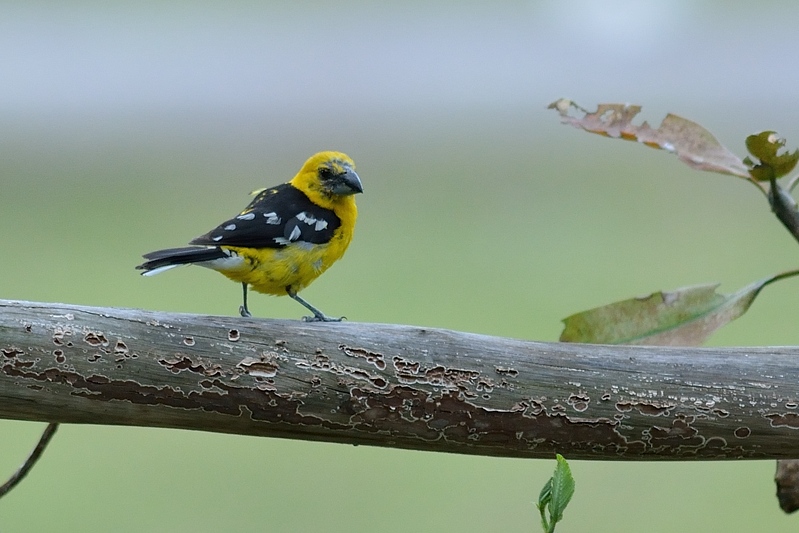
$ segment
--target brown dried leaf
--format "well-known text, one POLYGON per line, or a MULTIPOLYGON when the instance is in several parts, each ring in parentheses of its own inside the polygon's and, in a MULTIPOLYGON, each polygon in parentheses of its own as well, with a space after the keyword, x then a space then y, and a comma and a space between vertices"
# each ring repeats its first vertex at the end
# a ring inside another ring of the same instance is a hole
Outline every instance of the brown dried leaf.
POLYGON ((698 124, 673 114, 668 114, 657 129, 653 129, 646 121, 639 126, 631 123, 641 110, 641 106, 620 104, 600 104, 595 112, 591 113, 569 100, 561 99, 551 104, 547 108, 558 110, 563 122, 586 131, 614 138, 637 141, 653 148, 661 149, 674 153, 685 163, 695 169, 737 176, 750 179, 749 170, 742 160, 726 148, 707 130, 698 124), (573 116, 568 113, 573 109, 583 113, 582 117, 573 116))

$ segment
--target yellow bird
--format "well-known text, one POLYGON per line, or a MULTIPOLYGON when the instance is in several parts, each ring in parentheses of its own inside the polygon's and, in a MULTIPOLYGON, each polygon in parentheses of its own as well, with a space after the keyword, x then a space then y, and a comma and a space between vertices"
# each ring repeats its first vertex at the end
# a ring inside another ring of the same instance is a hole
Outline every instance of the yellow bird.
POLYGON ((307 160, 296 176, 287 183, 258 191, 250 204, 238 215, 190 242, 193 246, 154 251, 143 256, 147 261, 137 267, 146 277, 181 265, 194 264, 215 270, 232 280, 241 283, 243 288, 243 303, 239 310, 243 317, 251 316, 247 304, 248 286, 258 292, 275 295, 288 295, 314 314, 302 318, 307 321, 339 321, 343 318, 330 318, 297 294, 343 256, 352 239, 358 211, 353 195, 364 192, 352 158, 340 152, 326 151, 315 154, 307 160))

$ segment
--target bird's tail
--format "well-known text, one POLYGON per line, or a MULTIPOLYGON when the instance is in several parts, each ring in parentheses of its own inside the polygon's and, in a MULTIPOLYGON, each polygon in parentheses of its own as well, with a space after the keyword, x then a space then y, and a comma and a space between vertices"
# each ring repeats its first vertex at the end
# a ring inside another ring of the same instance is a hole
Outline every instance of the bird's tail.
POLYGON ((147 261, 135 267, 137 270, 143 270, 142 275, 146 276, 150 276, 178 266, 211 261, 223 258, 229 257, 229 254, 218 248, 194 246, 194 247, 173 248, 155 251, 142 255, 147 261))

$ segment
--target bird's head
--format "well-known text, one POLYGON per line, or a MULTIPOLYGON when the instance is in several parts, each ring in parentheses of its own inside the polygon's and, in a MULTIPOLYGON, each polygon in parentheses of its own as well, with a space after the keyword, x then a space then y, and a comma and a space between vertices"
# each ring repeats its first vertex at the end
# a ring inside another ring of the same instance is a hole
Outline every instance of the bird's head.
POLYGON ((291 180, 291 184, 304 192, 313 200, 324 203, 333 202, 363 192, 363 187, 359 177, 355 170, 355 164, 349 156, 341 152, 325 151, 316 154, 309 158, 295 177, 291 180))

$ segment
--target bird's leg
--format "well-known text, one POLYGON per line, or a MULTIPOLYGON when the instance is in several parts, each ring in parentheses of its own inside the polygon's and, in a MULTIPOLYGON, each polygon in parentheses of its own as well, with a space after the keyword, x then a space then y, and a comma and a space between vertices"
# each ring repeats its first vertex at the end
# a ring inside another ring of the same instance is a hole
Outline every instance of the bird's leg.
POLYGON ((287 294, 293 299, 298 302, 312 312, 314 316, 304 316, 302 321, 309 322, 314 322, 318 321, 327 322, 341 322, 346 317, 329 317, 302 298, 290 287, 286 287, 287 294))
POLYGON ((240 306, 239 310, 241 317, 250 317, 252 316, 248 309, 247 302, 247 291, 248 287, 247 283, 242 283, 243 293, 243 305, 240 306))

